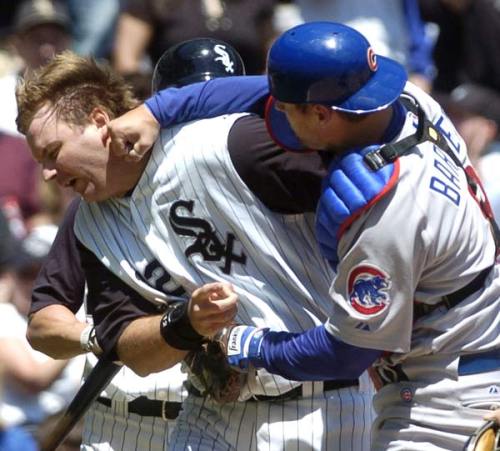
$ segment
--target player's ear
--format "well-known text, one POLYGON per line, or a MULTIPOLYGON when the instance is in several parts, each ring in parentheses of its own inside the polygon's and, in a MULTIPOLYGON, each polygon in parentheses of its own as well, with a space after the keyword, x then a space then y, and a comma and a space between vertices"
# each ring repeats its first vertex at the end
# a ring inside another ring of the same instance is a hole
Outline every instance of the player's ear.
POLYGON ((107 125, 110 121, 109 115, 108 114, 104 109, 99 107, 95 107, 91 112, 89 115, 90 122, 95 125, 98 129, 99 128, 107 127, 107 125))
POLYGON ((332 116, 333 110, 327 106, 320 104, 314 104, 310 106, 318 124, 321 125, 329 125, 332 116))

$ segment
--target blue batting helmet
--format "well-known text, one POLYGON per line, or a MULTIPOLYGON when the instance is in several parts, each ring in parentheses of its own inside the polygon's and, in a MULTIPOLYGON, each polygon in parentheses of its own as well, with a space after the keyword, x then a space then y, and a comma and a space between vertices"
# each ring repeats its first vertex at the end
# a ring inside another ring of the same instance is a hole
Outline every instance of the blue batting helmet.
POLYGON ((153 92, 169 87, 179 87, 193 83, 220 77, 241 75, 245 75, 245 68, 241 57, 235 49, 224 41, 211 38, 196 38, 176 44, 165 51, 158 61, 153 71, 152 84, 153 92))
POLYGON ((360 33, 348 26, 331 22, 309 22, 295 27, 287 31, 278 38, 270 49, 267 66, 271 95, 278 100, 291 103, 318 103, 330 106, 336 110, 359 114, 372 112, 385 108, 397 99, 403 90, 407 77, 405 69, 395 61, 375 54, 366 38, 360 33))

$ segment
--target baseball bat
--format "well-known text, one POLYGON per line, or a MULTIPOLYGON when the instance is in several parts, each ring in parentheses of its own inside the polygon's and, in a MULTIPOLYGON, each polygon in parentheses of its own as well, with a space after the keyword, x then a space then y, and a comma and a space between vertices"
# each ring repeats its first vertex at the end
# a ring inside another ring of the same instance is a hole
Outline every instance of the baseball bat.
POLYGON ((60 419, 59 419, 51 432, 43 438, 40 447, 41 451, 55 451, 57 447, 61 444, 72 429, 79 420, 85 413, 91 404, 99 395, 117 373, 121 366, 109 360, 100 358, 97 363, 88 376, 84 383, 80 388, 60 419))

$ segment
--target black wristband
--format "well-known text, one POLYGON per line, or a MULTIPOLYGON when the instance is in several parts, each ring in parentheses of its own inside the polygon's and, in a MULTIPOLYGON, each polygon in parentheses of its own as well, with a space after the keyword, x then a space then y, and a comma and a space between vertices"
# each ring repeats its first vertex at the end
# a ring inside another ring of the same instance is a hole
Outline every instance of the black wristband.
POLYGON ((177 349, 190 351, 199 349, 206 340, 204 336, 198 334, 191 324, 187 312, 188 301, 172 302, 167 307, 167 309, 162 318, 160 324, 160 333, 167 344, 177 349))

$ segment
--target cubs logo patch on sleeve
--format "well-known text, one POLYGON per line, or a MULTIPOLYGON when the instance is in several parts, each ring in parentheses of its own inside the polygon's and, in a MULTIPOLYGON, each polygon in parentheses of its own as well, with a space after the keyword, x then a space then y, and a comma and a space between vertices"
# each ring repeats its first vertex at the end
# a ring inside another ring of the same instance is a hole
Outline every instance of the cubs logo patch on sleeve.
POLYGON ((357 311, 365 315, 373 315, 383 310, 389 305, 390 301, 388 294, 388 290, 391 285, 390 277, 383 271, 376 267, 368 265, 359 265, 351 270, 348 279, 348 299, 352 307, 357 311))

